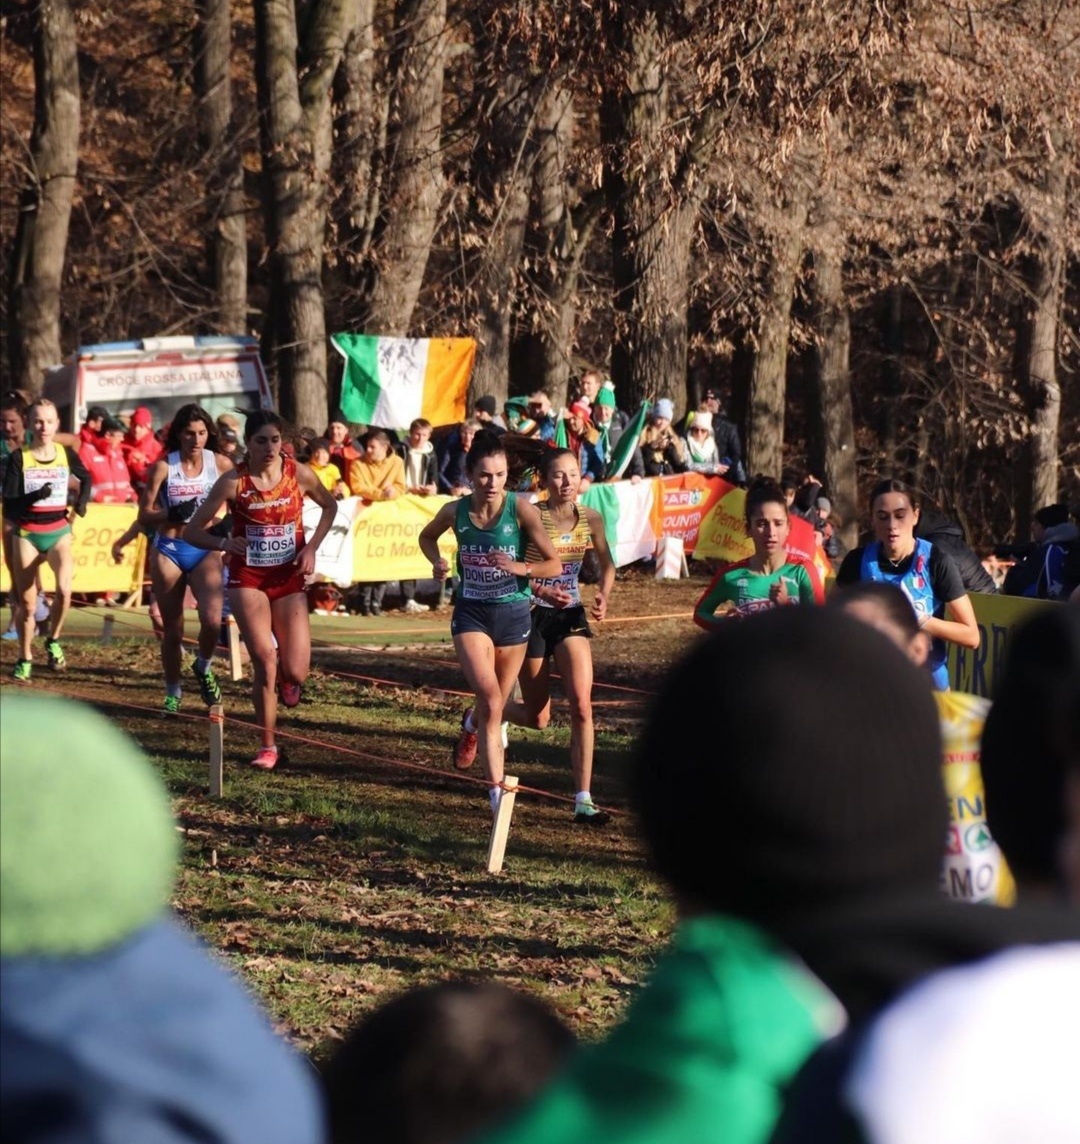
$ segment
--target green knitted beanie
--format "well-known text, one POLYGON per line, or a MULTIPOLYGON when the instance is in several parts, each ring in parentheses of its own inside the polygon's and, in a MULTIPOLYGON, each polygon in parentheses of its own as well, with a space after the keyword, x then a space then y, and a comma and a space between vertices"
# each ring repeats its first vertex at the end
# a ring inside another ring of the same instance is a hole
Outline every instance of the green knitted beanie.
POLYGON ((154 920, 167 905, 176 870, 178 843, 166 791, 136 744, 102 715, 84 705, 49 696, 5 691, 0 712, 0 953, 4 956, 36 955, 61 956, 92 954, 114 945, 154 920))

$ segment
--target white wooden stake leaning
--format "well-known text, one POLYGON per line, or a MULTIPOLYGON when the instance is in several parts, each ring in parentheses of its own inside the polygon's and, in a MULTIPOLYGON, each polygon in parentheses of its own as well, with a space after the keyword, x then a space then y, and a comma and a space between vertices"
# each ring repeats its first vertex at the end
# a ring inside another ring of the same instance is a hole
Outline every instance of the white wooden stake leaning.
POLYGON ((228 635, 230 670, 231 680, 236 681, 243 679, 243 668, 240 635, 235 618, 230 614, 226 623, 228 635))
POLYGON ((209 793, 211 797, 217 798, 222 796, 223 790, 223 759, 224 713, 222 704, 214 704, 208 710, 209 722, 210 759, 209 768, 209 793))
POLYGON ((489 845, 487 867, 488 873, 500 873, 503 867, 504 859, 516 796, 516 790, 519 781, 516 776, 505 775, 502 784, 503 788, 493 823, 489 845))
POLYGON ((106 646, 112 643, 113 637, 114 617, 110 615, 103 616, 103 627, 101 639, 101 644, 106 646))

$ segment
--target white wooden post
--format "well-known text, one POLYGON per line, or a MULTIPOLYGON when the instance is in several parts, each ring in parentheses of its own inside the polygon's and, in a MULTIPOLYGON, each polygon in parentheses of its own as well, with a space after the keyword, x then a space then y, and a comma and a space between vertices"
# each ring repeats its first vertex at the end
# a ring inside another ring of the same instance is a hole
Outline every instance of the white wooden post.
POLYGON ((243 670, 240 635, 235 618, 231 614, 227 619, 230 671, 230 680, 237 681, 243 679, 243 670))
POLYGON ((488 873, 500 873, 503 867, 504 859, 516 796, 516 790, 519 781, 516 776, 505 775, 502 783, 503 787, 497 810, 494 817, 489 845, 487 867, 488 873))
POLYGON ((103 627, 101 639, 101 644, 106 646, 112 644, 113 636, 114 617, 111 615, 106 615, 103 619, 103 627))
POLYGON ((224 717, 223 706, 218 703, 209 707, 209 734, 210 748, 209 793, 211 797, 218 798, 222 796, 223 790, 223 733, 224 717))

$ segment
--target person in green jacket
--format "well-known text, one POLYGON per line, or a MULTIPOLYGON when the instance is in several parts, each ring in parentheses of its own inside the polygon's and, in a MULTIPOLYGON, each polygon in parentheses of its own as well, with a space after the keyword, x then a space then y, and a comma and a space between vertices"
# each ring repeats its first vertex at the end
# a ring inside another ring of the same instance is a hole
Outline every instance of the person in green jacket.
MULTIPOLYGON (((947 827, 936 708, 920 673, 884 637, 847 617, 812 608, 781 608, 727 626, 697 644, 672 670, 641 735, 631 775, 632 797, 652 863, 675 894, 680 919, 672 942, 621 1023, 605 1041, 579 1050, 548 1088, 522 1112, 483 1138, 485 1144, 765 1144, 782 1109, 785 1089, 815 1047, 845 1023, 841 1004, 792 952, 797 920, 898 893, 936 894, 941 839, 947 827)), ((835 980, 843 983, 842 950, 837 952, 835 980)))

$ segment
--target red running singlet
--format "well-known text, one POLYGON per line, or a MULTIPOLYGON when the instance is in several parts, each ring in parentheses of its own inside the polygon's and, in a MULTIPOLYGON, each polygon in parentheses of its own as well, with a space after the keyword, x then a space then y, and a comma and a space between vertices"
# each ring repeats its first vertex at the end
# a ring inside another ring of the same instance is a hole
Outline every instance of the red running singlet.
POLYGON ((270 490, 260 490, 253 482, 246 464, 240 464, 232 515, 234 536, 246 539, 248 546, 245 556, 229 555, 229 586, 233 588, 256 588, 273 600, 305 590, 304 578, 296 568, 295 558, 304 541, 302 518, 303 494, 297 480, 295 460, 282 456, 282 479, 270 490))

